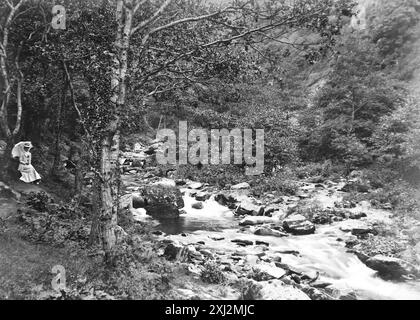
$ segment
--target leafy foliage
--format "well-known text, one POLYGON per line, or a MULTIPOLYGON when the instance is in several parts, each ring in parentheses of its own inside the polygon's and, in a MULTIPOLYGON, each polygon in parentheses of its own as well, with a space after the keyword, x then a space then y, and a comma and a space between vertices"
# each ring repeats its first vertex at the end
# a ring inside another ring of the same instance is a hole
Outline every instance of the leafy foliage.
POLYGON ((212 284, 219 284, 225 282, 226 279, 218 264, 214 262, 209 261, 205 263, 203 267, 204 267, 201 274, 201 278, 204 282, 212 284))

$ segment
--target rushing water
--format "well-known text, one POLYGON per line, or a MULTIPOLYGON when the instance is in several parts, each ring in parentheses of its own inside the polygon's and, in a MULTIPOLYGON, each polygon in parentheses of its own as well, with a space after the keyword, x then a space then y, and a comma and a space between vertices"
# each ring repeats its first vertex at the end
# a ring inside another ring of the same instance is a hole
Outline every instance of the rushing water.
MULTIPOLYGON (((374 270, 370 269, 353 254, 347 252, 342 243, 338 242, 337 238, 345 234, 339 228, 337 224, 329 226, 318 227, 316 234, 304 236, 292 236, 284 238, 258 236, 248 233, 240 233, 238 229, 238 221, 230 210, 220 205, 212 199, 204 202, 204 208, 200 210, 192 209, 191 204, 196 200, 187 194, 184 197, 186 215, 182 216, 177 220, 160 221, 157 228, 170 235, 172 239, 186 240, 191 243, 204 241, 207 247, 222 252, 233 252, 238 250, 237 246, 230 241, 234 239, 260 240, 269 243, 270 253, 297 251, 299 255, 287 254, 282 254, 282 262, 304 272, 311 272, 318 271, 322 280, 331 283, 341 291, 355 291, 360 298, 365 299, 420 299, 420 282, 397 282, 385 281, 377 277, 374 270), (182 233, 187 233, 188 238, 180 235, 182 233)), ((247 247, 246 251, 252 255, 253 247, 247 247)))

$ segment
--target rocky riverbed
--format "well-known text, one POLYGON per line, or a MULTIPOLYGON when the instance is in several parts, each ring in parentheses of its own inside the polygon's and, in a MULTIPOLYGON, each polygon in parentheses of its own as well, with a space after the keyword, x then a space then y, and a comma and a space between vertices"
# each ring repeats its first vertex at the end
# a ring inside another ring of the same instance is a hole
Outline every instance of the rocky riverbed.
POLYGON ((124 178, 125 192, 123 206, 129 207, 134 219, 138 221, 147 221, 155 227, 157 240, 161 243, 160 254, 168 259, 185 264, 193 277, 199 278, 206 270, 206 265, 210 262, 218 267, 227 281, 228 292, 222 296, 210 295, 195 285, 180 289, 180 294, 185 298, 240 298, 241 291, 234 286, 239 281, 246 282, 248 288, 255 288, 259 299, 420 299, 419 265, 397 258, 379 254, 370 257, 360 249, 359 241, 376 237, 380 228, 393 223, 392 210, 374 209, 368 201, 355 203, 342 200, 354 181, 345 180, 316 182, 298 181, 299 189, 295 196, 278 196, 268 193, 256 200, 251 194, 249 185, 245 182, 223 190, 195 181, 171 179, 159 177, 158 170, 152 167, 134 168, 131 161, 125 171, 124 178))

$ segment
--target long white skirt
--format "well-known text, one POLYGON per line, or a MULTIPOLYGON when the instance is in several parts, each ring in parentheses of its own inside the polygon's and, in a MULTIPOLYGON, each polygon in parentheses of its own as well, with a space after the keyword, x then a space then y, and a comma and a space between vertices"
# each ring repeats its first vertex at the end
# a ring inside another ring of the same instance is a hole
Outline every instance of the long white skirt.
POLYGON ((20 179, 21 180, 27 183, 33 182, 41 179, 41 177, 32 165, 24 165, 20 164, 18 169, 21 173, 22 175, 20 179))

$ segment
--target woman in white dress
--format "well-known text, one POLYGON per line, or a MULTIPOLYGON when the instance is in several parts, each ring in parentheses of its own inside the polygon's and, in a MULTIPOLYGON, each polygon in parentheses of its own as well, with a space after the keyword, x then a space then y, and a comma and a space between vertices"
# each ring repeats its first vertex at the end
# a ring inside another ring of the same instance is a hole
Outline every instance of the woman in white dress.
POLYGON ((27 141, 28 142, 21 142, 15 145, 12 151, 12 157, 19 159, 19 165, 18 169, 22 175, 20 179, 26 183, 30 183, 35 182, 33 183, 39 184, 41 177, 32 165, 31 160, 32 157, 30 151, 33 147, 31 142, 27 141))

